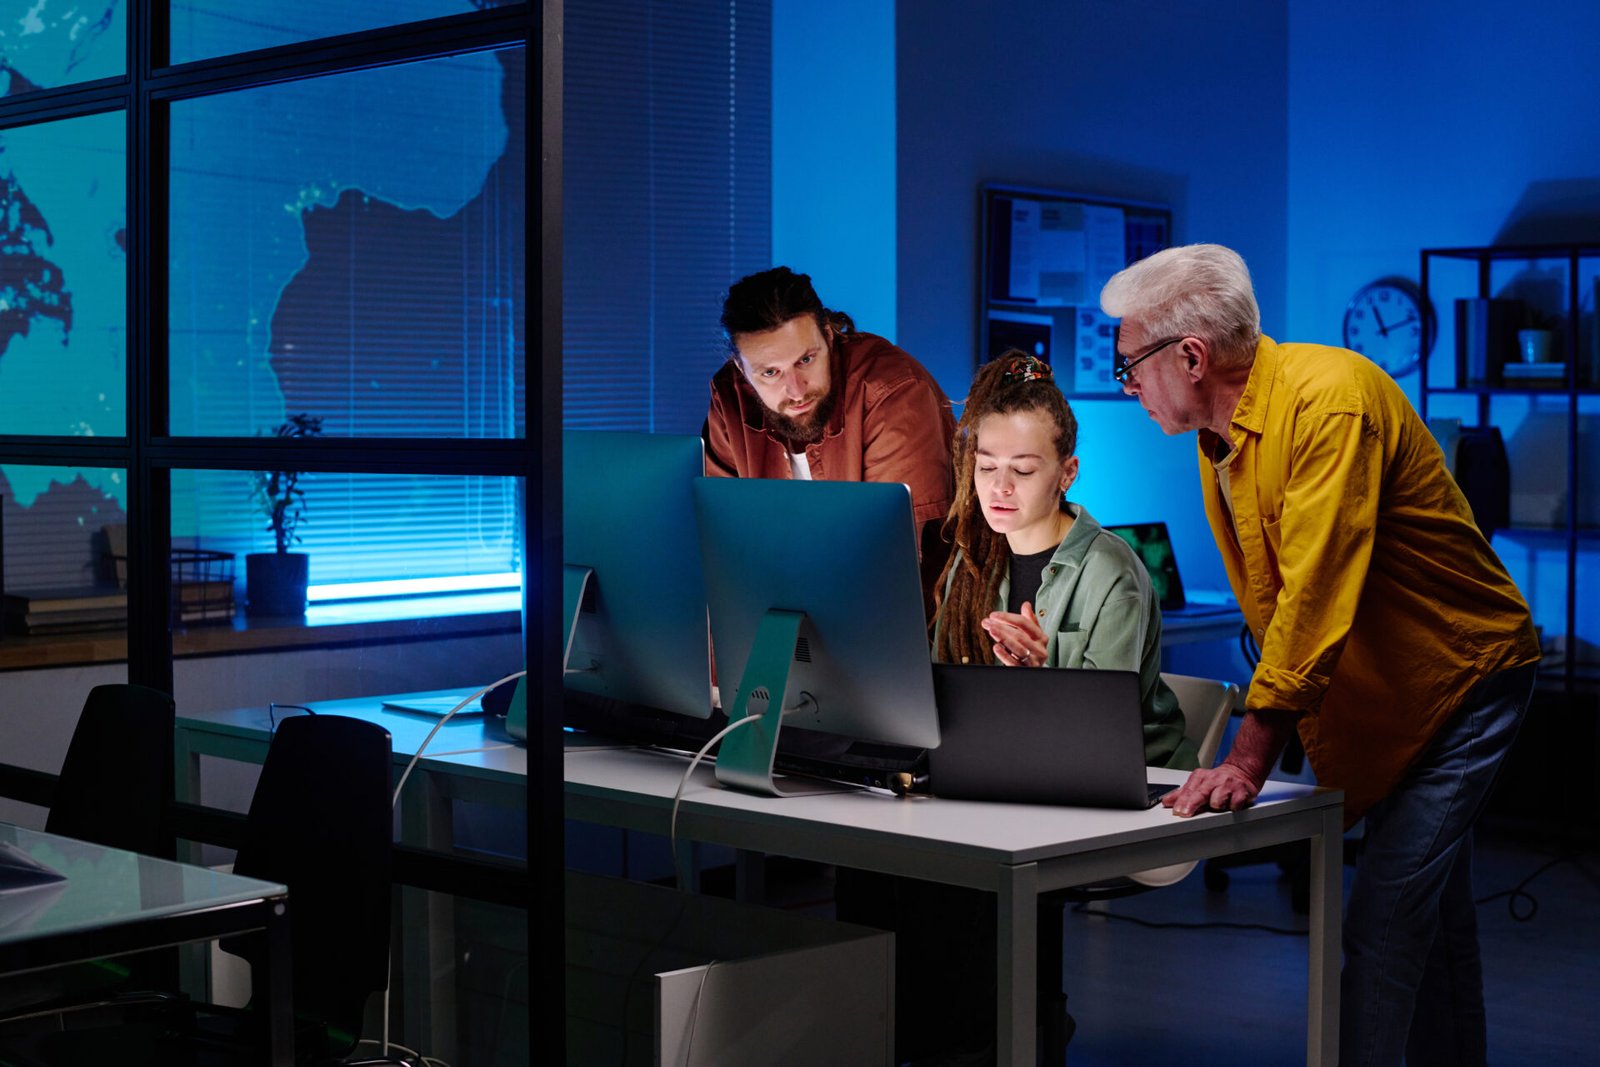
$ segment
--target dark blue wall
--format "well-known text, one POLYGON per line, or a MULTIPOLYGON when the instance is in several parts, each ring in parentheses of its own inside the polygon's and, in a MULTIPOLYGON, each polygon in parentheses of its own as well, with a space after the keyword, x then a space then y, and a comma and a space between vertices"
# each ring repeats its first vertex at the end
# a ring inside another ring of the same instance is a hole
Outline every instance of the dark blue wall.
MULTIPOLYGON (((1267 323, 1282 322, 1285 307, 1288 116, 1287 18, 1282 0, 1203 4, 1173 0, 1132 4, 902 0, 897 6, 899 342, 930 367, 953 398, 964 396, 974 367, 979 182, 1000 181, 1170 203, 1178 241, 1217 241, 1239 249, 1253 269, 1267 323)), ((1189 585, 1220 588, 1226 583, 1200 508, 1193 437, 1165 438, 1131 399, 1080 401, 1082 475, 1073 495, 1104 521, 1166 520, 1173 525, 1179 560, 1189 585)))
MULTIPOLYGON (((1581 0, 1537 3, 1355 0, 1343 4, 1289 4, 1288 331, 1295 338, 1338 341, 1345 303, 1361 284, 1388 273, 1417 278, 1421 248, 1600 240, 1600 6, 1581 0)), ((1565 509, 1565 397, 1496 400, 1490 414, 1506 435, 1512 460, 1513 520, 1549 523, 1565 509)), ((1551 633, 1565 626, 1565 551, 1549 536, 1497 536, 1495 546, 1534 607, 1535 619, 1551 633)), ((1580 513, 1590 524, 1600 524, 1600 396, 1583 400, 1580 513)), ((1581 590, 1595 588, 1600 576, 1592 538, 1579 567, 1579 635, 1591 654, 1600 637, 1600 607, 1581 590)), ((1472 277, 1446 275, 1439 312, 1443 331, 1429 373, 1449 375, 1453 360, 1452 297, 1471 294, 1472 277)), ((1600 360, 1600 340, 1595 333, 1595 271, 1583 273, 1579 352, 1592 364, 1600 360)), ((1494 291, 1559 278, 1553 263, 1524 272, 1514 268, 1495 273, 1494 291)), ((1434 402, 1428 412, 1476 419, 1470 405, 1434 402)), ((1418 375, 1401 378, 1415 398, 1418 375)))

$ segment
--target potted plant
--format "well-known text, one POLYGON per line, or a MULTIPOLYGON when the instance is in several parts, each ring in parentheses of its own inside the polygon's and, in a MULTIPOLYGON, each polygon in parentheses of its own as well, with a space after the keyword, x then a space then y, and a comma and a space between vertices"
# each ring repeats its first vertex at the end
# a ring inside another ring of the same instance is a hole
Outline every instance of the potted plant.
MULTIPOLYGON (((247 614, 258 616, 299 616, 305 613, 310 558, 304 553, 290 552, 289 548, 300 541, 298 527, 305 517, 305 496, 300 484, 303 471, 259 471, 253 473, 253 497, 258 508, 267 520, 266 529, 274 534, 275 551, 246 554, 247 614)), ((272 436, 280 438, 299 438, 320 436, 323 419, 300 412, 272 429, 272 436)))

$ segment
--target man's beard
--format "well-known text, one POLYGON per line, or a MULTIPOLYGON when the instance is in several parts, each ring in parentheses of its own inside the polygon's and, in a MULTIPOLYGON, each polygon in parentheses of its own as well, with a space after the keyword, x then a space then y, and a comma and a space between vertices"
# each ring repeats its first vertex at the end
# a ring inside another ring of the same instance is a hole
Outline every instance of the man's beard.
POLYGON ((804 421, 791 418, 763 405, 766 421, 771 432, 795 446, 803 446, 818 443, 823 439, 836 404, 836 398, 831 389, 820 398, 804 421))

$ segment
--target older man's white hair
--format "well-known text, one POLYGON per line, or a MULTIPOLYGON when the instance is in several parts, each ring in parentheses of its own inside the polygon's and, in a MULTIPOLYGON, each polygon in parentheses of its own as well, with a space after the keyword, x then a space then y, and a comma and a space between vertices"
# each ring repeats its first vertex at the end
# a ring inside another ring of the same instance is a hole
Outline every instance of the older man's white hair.
POLYGON ((1103 288, 1100 299, 1102 310, 1112 318, 1136 318, 1150 339, 1190 335, 1208 341, 1214 348, 1213 362, 1220 367, 1251 363, 1260 334, 1260 314, 1246 263, 1235 251, 1217 244, 1194 244, 1162 250, 1115 274, 1103 288))

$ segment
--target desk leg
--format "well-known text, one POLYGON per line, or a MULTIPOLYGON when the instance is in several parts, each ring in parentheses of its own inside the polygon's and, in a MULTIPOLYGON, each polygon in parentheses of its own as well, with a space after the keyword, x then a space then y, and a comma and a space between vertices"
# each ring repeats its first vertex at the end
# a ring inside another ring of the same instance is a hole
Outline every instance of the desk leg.
POLYGON ((1323 815, 1322 831, 1311 838, 1308 958, 1308 1021, 1306 1061, 1309 1067, 1330 1067, 1338 1062, 1342 909, 1343 833, 1341 808, 1323 815))
MULTIPOLYGON (((200 755, 191 743, 188 731, 179 727, 174 734, 174 798, 177 802, 201 804, 201 772, 200 755)), ((213 993, 210 957, 211 948, 209 944, 185 947, 178 954, 178 988, 185 993, 208 1001, 213 993)), ((203 846, 198 842, 180 841, 177 845, 175 859, 199 866, 203 861, 203 846)))
POLYGON ((294 1019, 292 1000, 291 947, 288 910, 285 900, 269 902, 266 926, 268 1004, 269 1008, 269 1062, 275 1067, 290 1067, 294 1061, 293 1043, 294 1019))
POLYGON ((1026 864, 1017 866, 1003 866, 996 898, 997 914, 997 1026, 996 1041, 997 1063, 1033 1067, 1035 1060, 1036 937, 1038 882, 1036 865, 1026 864))
MULTIPOLYGON (((455 1061, 457 1024, 456 981, 455 897, 445 894, 405 886, 400 892, 402 937, 404 949, 406 1043, 428 1051, 430 1056, 455 1061)), ((422 771, 413 775, 401 797, 401 840, 446 853, 453 848, 453 806, 433 771, 422 771)))
POLYGON ((765 877, 765 854, 740 848, 736 851, 735 868, 736 899, 741 902, 755 904, 764 904, 766 894, 765 877))
MULTIPOLYGON (((179 802, 201 804, 201 774, 200 755, 191 744, 188 730, 180 728, 175 731, 174 752, 174 799, 179 802)), ((181 861, 197 864, 201 862, 201 844, 190 842, 180 846, 177 858, 181 861)))
POLYGON ((681 891, 696 893, 701 892, 701 844, 697 841, 678 839, 673 857, 675 881, 681 891))

